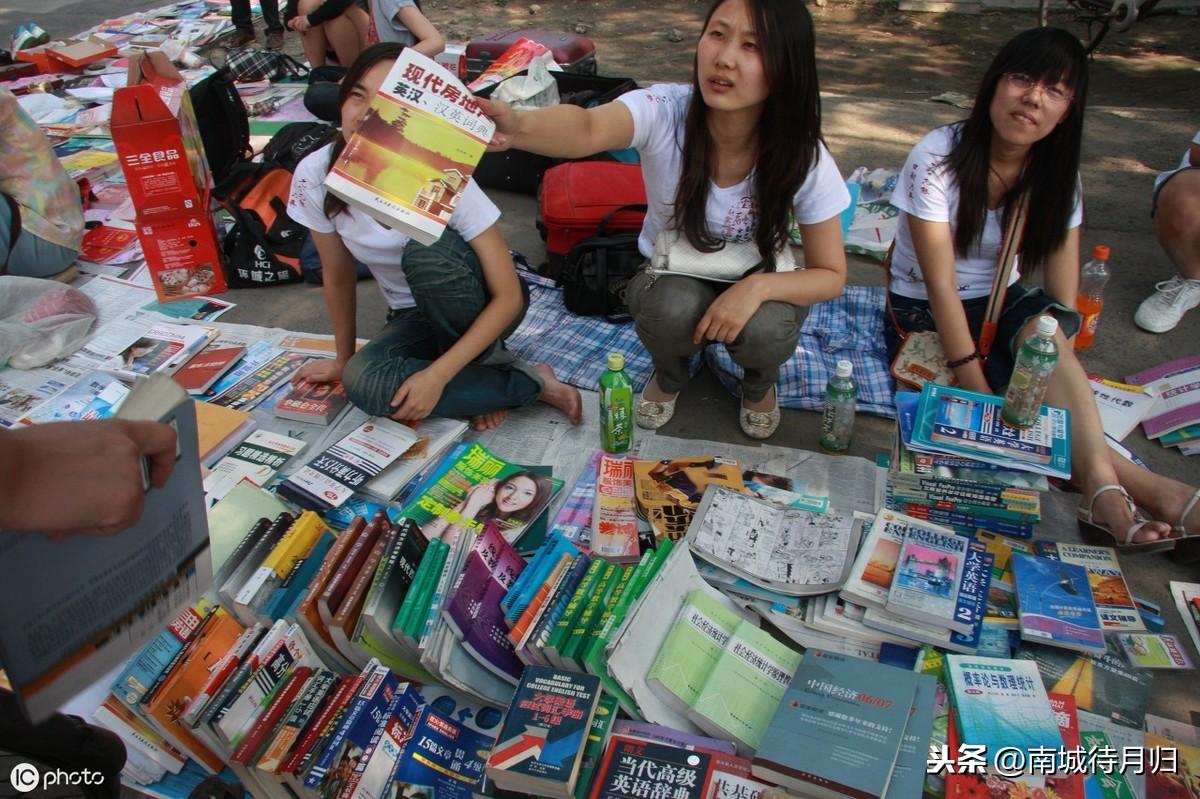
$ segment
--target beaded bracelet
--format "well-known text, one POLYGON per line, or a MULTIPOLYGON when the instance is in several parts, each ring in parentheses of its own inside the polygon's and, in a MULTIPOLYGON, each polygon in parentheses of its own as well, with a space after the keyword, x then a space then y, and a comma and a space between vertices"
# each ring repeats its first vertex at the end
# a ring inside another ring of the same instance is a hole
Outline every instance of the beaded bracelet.
POLYGON ((955 369, 965 365, 975 360, 983 358, 981 354, 977 349, 970 354, 960 359, 953 361, 947 363, 947 367, 951 369, 955 369))

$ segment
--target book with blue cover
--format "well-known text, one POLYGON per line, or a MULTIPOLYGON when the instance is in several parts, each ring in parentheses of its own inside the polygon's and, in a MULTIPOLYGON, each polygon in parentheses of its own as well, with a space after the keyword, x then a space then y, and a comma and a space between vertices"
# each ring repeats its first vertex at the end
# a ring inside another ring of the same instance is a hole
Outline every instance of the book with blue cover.
POLYGON ((938 689, 938 679, 932 675, 917 673, 916 688, 913 703, 890 781, 887 788, 886 799, 906 799, 920 796, 923 790, 934 720, 935 700, 938 689))
POLYGON ((1001 419, 1002 397, 974 392, 930 383, 924 387, 913 421, 911 439, 904 442, 912 451, 963 455, 1003 467, 1034 472, 1069 480, 1071 473, 1071 423, 1069 410, 1042 404, 1039 420, 1031 428, 1023 430, 1008 426, 1001 419))
POLYGON ((1036 664, 1031 661, 958 655, 947 655, 945 659, 946 680, 954 709, 959 738, 962 743, 983 746, 991 759, 1006 746, 1028 752, 1041 746, 1057 752, 1063 745, 1063 740, 1036 664))
POLYGON ((971 539, 937 527, 908 525, 896 561, 896 568, 885 604, 886 611, 918 622, 934 625, 965 634, 972 633, 972 619, 963 616, 958 606, 958 594, 971 539))
POLYGON ((432 799, 470 799, 484 776, 484 766, 495 741, 493 737, 452 719, 435 709, 433 705, 424 705, 411 724, 408 741, 396 762, 391 778, 394 797, 415 797, 419 792, 432 799))
POLYGON ((1079 565, 1014 551, 1011 561, 1018 606, 1018 617, 1022 639, 1092 654, 1103 654, 1106 650, 1104 632, 1089 581, 1087 569, 1079 565))
POLYGON ((567 799, 573 797, 584 746, 600 696, 600 680, 597 676, 528 665, 524 671, 507 713, 495 747, 487 761, 487 773, 490 780, 501 789, 567 799))
POLYGON ((783 786, 795 794, 808 797, 887 797, 922 675, 873 662, 815 649, 808 649, 753 759, 752 774, 757 778, 783 786))

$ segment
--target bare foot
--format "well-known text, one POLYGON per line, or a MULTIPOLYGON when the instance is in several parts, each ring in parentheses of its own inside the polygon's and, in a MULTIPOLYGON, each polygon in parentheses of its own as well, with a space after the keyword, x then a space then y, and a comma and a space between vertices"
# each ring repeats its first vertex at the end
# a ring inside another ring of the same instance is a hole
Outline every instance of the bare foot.
POLYGON ((543 390, 538 399, 560 410, 567 416, 573 425, 579 425, 582 420, 582 397, 577 389, 558 380, 551 368, 545 364, 537 364, 535 368, 544 381, 543 390))
MULTIPOLYGON (((1093 509, 1093 519, 1095 523, 1110 530, 1118 544, 1123 544, 1126 531, 1137 522, 1131 513, 1120 491, 1110 490, 1102 493, 1096 498, 1093 509)), ((1134 534, 1133 541, 1139 543, 1167 539, 1171 537, 1171 525, 1161 522, 1149 521, 1134 534)))
POLYGON ((743 399, 742 405, 745 409, 756 412, 767 413, 775 409, 777 404, 776 390, 773 386, 762 399, 756 402, 751 402, 743 399))
POLYGON ((506 418, 509 414, 509 410, 500 410, 471 417, 470 424, 475 431, 480 432, 492 429, 499 426, 506 418))

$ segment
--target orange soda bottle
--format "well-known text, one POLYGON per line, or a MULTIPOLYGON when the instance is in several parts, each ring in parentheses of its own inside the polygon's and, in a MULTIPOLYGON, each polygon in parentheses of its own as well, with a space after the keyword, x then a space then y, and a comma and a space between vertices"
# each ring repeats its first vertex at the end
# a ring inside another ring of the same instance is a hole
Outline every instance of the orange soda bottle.
POLYGON ((1077 310, 1082 317, 1081 327, 1075 339, 1074 349, 1079 350, 1089 348, 1094 342, 1099 319, 1104 304, 1103 295, 1104 288, 1111 275, 1108 265, 1110 250, 1107 245, 1097 245, 1094 249, 1092 259, 1083 266, 1081 273, 1080 284, 1077 300, 1077 310))

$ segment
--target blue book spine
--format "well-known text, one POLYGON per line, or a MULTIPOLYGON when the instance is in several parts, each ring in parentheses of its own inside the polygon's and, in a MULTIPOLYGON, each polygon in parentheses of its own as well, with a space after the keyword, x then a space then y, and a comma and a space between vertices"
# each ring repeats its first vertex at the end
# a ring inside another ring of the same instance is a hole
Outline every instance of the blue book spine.
POLYGON ((964 559, 964 569, 959 592, 955 617, 972 624, 971 634, 952 633, 950 640, 952 644, 974 651, 978 647, 984 619, 994 557, 992 553, 973 547, 969 548, 964 559))
POLYGON ((327 531, 316 543, 305 559, 298 564, 279 587, 274 590, 271 597, 264 606, 262 613, 273 621, 282 618, 294 618, 294 612, 332 545, 335 538, 327 531), (287 615, 290 609, 291 616, 287 615))
MULTIPOLYGON (((521 592, 535 570, 539 569, 541 564, 545 561, 550 551, 555 545, 556 539, 560 537, 557 533, 551 533, 534 554, 523 571, 516 579, 505 596, 501 599, 500 607, 507 615, 512 603, 521 592)), ((509 623, 516 623, 514 619, 509 623)))
POLYGON ((387 667, 376 665, 358 693, 351 702, 337 729, 303 781, 306 788, 318 788, 329 770, 342 752, 344 743, 348 741, 365 748, 374 732, 390 715, 389 709, 399 690, 399 680, 387 667))
POLYGON ((127 704, 135 707, 155 683, 158 677, 182 649, 184 645, 169 629, 162 632, 144 646, 138 654, 122 671, 112 686, 113 692, 127 704))
POLYGON ((397 761, 390 782, 412 785, 431 786, 437 799, 472 799, 473 793, 483 776, 486 759, 494 743, 493 737, 468 728, 443 715, 427 705, 421 711, 413 725, 411 737, 397 761))
MULTIPOLYGON (((516 622, 524 612, 563 554, 578 555, 579 551, 568 539, 556 534, 555 542, 548 555, 539 565, 535 573, 528 579, 508 610, 505 614, 505 620, 510 626, 516 622)), ((533 571, 528 567, 523 573, 533 571)))

